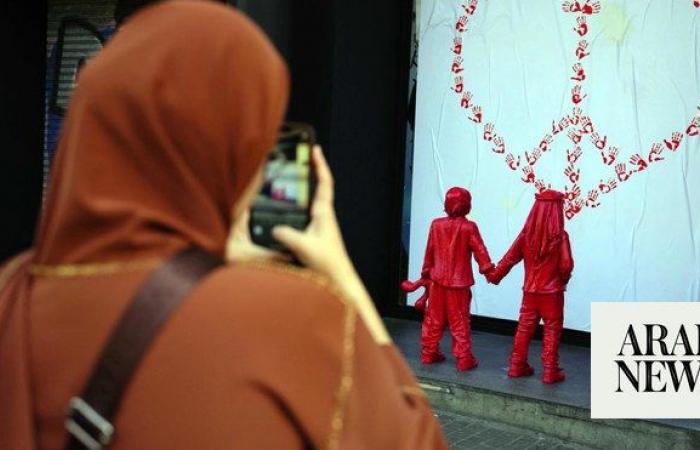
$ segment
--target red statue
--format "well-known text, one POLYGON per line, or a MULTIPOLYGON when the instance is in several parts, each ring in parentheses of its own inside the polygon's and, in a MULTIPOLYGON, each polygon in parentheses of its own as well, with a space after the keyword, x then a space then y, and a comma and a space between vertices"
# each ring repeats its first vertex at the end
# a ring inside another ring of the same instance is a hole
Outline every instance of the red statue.
POLYGON ((427 302, 422 326, 421 343, 421 361, 424 365, 445 361, 445 356, 439 351, 439 344, 446 324, 448 325, 453 339, 452 349, 456 360, 457 369, 461 371, 473 369, 479 364, 471 351, 470 317, 471 287, 474 283, 471 261, 472 253, 478 264, 481 275, 491 271, 494 267, 476 224, 465 217, 471 211, 471 194, 465 189, 453 186, 446 194, 444 206, 447 216, 432 221, 420 280, 416 282, 404 281, 401 286, 404 291, 412 291, 424 285, 427 290, 416 305, 419 310, 427 302))
POLYGON ((543 369, 542 382, 548 384, 559 382, 565 379, 564 373, 559 366, 559 343, 563 325, 564 292, 574 266, 568 235, 564 228, 564 216, 563 212, 564 194, 550 189, 535 195, 536 199, 523 228, 508 251, 494 270, 486 274, 487 280, 497 285, 514 265, 523 260, 525 273, 522 302, 518 324, 511 355, 508 376, 514 378, 533 375, 534 370, 528 363, 528 346, 541 318, 544 322, 542 352, 541 356, 543 369))

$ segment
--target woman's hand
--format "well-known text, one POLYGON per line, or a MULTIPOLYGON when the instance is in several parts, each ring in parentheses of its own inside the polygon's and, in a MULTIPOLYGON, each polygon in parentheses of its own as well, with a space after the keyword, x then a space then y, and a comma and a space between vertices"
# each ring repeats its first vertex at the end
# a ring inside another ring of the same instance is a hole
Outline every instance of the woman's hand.
POLYGON ((258 245, 254 244, 251 238, 249 228, 250 212, 246 208, 235 221, 232 227, 226 250, 226 260, 236 262, 257 262, 280 261, 290 261, 289 255, 268 249, 258 245))
POLYGON ((341 282, 343 278, 355 273, 354 268, 346 250, 338 224, 333 204, 334 198, 334 182, 330 170, 319 146, 315 146, 312 155, 317 178, 317 183, 315 195, 311 209, 311 219, 309 225, 303 232, 288 226, 278 226, 272 229, 272 236, 291 251, 306 267, 322 274, 334 281, 341 282))
POLYGON ((344 297, 353 302, 368 329, 378 344, 389 344, 391 340, 366 290, 347 253, 337 220, 333 204, 334 192, 332 175, 319 146, 313 148, 313 160, 317 178, 316 192, 311 209, 311 219, 309 225, 303 232, 288 226, 278 226, 272 229, 272 236, 287 248, 307 267, 325 276, 343 293, 344 297))

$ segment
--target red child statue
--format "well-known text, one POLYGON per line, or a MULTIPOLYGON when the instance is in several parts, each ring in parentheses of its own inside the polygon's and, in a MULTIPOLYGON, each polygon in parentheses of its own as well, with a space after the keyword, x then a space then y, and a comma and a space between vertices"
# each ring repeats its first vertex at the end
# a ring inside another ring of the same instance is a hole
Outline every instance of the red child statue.
POLYGON ((514 378, 533 375, 534 370, 528 363, 528 346, 541 318, 544 322, 542 352, 541 356, 543 369, 542 382, 548 384, 559 382, 566 378, 559 366, 559 343, 563 325, 564 292, 574 266, 568 234, 564 229, 564 217, 563 212, 564 194, 550 189, 535 195, 535 201, 523 228, 508 251, 494 270, 486 275, 488 281, 497 284, 519 261, 524 260, 525 279, 523 289, 523 298, 509 366, 508 376, 514 378))
POLYGON ((421 361, 424 365, 444 361, 445 357, 439 350, 440 341, 446 324, 448 325, 453 339, 452 350, 456 360, 457 369, 461 371, 473 369, 479 364, 471 351, 470 319, 471 287, 474 283, 471 261, 472 253, 479 266, 479 272, 483 274, 493 270, 494 266, 481 237, 476 223, 464 217, 471 211, 471 194, 465 189, 453 186, 446 194, 444 206, 447 216, 432 221, 420 280, 414 283, 408 281, 402 282, 402 290, 411 291, 425 285, 426 292, 416 306, 425 308, 421 338, 421 361))

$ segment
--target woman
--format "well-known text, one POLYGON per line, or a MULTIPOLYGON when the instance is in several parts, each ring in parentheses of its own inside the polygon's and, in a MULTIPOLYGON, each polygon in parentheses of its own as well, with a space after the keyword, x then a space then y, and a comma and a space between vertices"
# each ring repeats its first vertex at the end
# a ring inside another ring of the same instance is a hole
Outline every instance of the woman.
POLYGON ((234 262, 203 279, 160 332, 128 386, 115 419, 116 439, 110 449, 130 449, 445 448, 444 438, 421 390, 388 336, 347 255, 334 217, 332 178, 318 148, 313 152, 319 180, 310 226, 304 233, 281 227, 273 233, 309 267, 304 271, 271 262, 284 256, 255 247, 247 234, 247 211, 262 179, 262 164, 275 141, 286 104, 288 80, 284 63, 262 33, 239 13, 211 2, 176 0, 156 3, 130 18, 99 56, 86 65, 72 99, 54 164, 49 194, 33 254, 10 262, 0 280, 0 398, 0 449, 61 449, 65 443, 64 414, 70 398, 80 392, 112 328, 148 275, 178 250, 193 245, 223 258, 230 229, 234 228, 230 256, 234 262))
POLYGON ((523 291, 523 297, 518 324, 511 355, 508 376, 514 378, 533 375, 534 369, 528 364, 528 350, 530 342, 541 317, 544 322, 542 353, 541 357, 543 369, 542 382, 548 384, 562 382, 566 376, 559 366, 559 342, 563 325, 563 315, 564 293, 574 266, 568 235, 564 228, 563 204, 564 198, 562 193, 550 189, 536 195, 534 204, 522 230, 508 251, 498 264, 494 271, 486 275, 489 281, 496 284, 520 261, 524 259, 525 277, 523 291))

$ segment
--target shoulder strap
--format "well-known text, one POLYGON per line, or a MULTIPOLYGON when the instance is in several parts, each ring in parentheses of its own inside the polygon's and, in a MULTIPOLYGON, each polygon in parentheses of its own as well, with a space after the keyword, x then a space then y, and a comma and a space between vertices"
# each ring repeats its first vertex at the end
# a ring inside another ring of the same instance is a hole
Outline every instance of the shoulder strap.
POLYGON ((196 248, 188 248, 178 253, 158 268, 147 278, 122 316, 107 342, 80 397, 73 397, 70 402, 65 423, 70 436, 66 450, 101 449, 109 445, 115 432, 111 422, 117 413, 122 396, 143 357, 161 328, 197 284, 214 269, 224 264, 216 257, 196 248))

